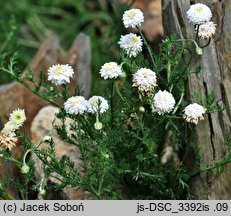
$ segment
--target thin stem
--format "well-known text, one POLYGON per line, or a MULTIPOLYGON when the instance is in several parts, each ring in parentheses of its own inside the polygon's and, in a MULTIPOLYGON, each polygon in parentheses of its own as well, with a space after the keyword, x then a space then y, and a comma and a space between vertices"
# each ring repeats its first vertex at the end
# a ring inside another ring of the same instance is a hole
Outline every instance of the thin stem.
POLYGON ((152 61, 152 63, 155 69, 157 68, 156 65, 155 60, 154 62, 154 57, 150 46, 148 44, 142 32, 139 27, 137 27, 142 38, 146 47, 147 48, 152 61))
POLYGON ((184 94, 184 90, 183 92, 182 90, 180 98, 177 104, 174 109, 172 114, 175 114, 179 107, 183 99, 185 92, 184 94))
POLYGON ((195 172, 191 174, 191 177, 198 175, 201 173, 209 171, 214 169, 218 166, 222 166, 231 162, 231 158, 229 158, 229 159, 215 163, 214 165, 210 165, 204 168, 198 168, 200 169, 195 172))
POLYGON ((125 100, 121 93, 117 84, 116 82, 115 84, 116 90, 118 94, 122 100, 125 100))
POLYGON ((114 81, 112 81, 111 88, 110 102, 111 110, 111 123, 112 125, 114 121, 114 117, 113 110, 114 112, 113 106, 113 102, 114 88, 114 81))
POLYGON ((168 59, 167 66, 167 76, 168 84, 170 82, 171 72, 171 64, 169 60, 168 59))
POLYGON ((104 180, 104 176, 106 175, 101 175, 100 182, 99 180, 98 194, 99 196, 101 193, 102 187, 104 180))
POLYGON ((26 151, 23 157, 23 165, 26 164, 26 157, 28 153, 32 151, 31 149, 30 149, 26 151))
POLYGON ((201 46, 200 47, 200 48, 204 48, 208 46, 209 46, 210 42, 211 42, 211 38, 210 37, 208 41, 205 45, 201 46))
POLYGON ((198 42, 198 37, 199 29, 200 25, 198 23, 195 28, 196 28, 196 34, 195 41, 198 42))

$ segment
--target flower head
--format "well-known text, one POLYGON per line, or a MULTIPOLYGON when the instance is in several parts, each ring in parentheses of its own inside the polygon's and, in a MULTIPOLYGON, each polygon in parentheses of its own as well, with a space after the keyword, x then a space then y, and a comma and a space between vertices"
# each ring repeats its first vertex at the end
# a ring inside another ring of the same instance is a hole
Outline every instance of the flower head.
POLYGON ((207 109, 202 106, 196 103, 194 103, 189 105, 184 109, 184 114, 183 116, 186 121, 189 122, 196 124, 197 124, 199 120, 203 120, 204 119, 203 114, 205 114, 206 110, 207 109))
POLYGON ((99 111, 100 113, 104 113, 105 112, 109 109, 109 107, 108 103, 106 99, 100 96, 92 96, 88 101, 88 112, 93 113, 95 113, 99 111))
POLYGON ((46 143, 50 143, 52 141, 52 137, 50 135, 46 135, 42 140, 42 142, 46 143))
POLYGON ((8 136, 2 133, 0 133, 0 151, 3 151, 7 149, 11 150, 12 148, 16 146, 17 141, 18 141, 16 137, 8 136))
POLYGON ((131 9, 126 11, 125 11, 123 15, 123 22, 125 27, 128 28, 130 27, 135 28, 137 26, 141 26, 141 23, 144 22, 144 18, 143 13, 140 9, 131 9))
POLYGON ((142 47, 143 43, 141 37, 136 35, 137 34, 131 33, 130 34, 122 35, 119 42, 118 43, 120 46, 120 48, 124 49, 129 56, 130 57, 134 56, 134 57, 138 56, 136 55, 142 51, 142 47))
POLYGON ((19 126, 10 121, 8 121, 4 126, 4 127, 1 132, 5 135, 8 136, 12 137, 16 136, 15 132, 18 128, 19 130, 19 126))
POLYGON ((53 84, 58 85, 65 84, 70 82, 70 78, 73 76, 74 72, 71 66, 67 64, 66 65, 58 64, 56 65, 52 65, 54 66, 49 67, 48 72, 48 80, 52 82, 53 84))
POLYGON ((151 94, 154 87, 157 86, 156 73, 149 69, 145 68, 141 68, 134 74, 133 75, 133 85, 131 86, 138 87, 138 88, 140 91, 145 92, 151 94))
POLYGON ((162 115, 166 113, 170 113, 174 107, 175 103, 175 100, 172 94, 165 90, 163 91, 159 90, 155 95, 153 99, 153 107, 152 105, 153 111, 157 112, 160 115, 162 115))
POLYGON ((66 112, 73 115, 82 114, 87 110, 88 106, 88 101, 82 96, 72 96, 74 97, 70 97, 64 104, 64 108, 66 112))
POLYGON ((99 74, 100 72, 101 77, 105 79, 109 79, 116 78, 122 74, 122 70, 120 65, 119 65, 115 62, 107 62, 109 63, 105 63, 101 68, 99 74))
POLYGON ((198 3, 190 6, 189 10, 187 12, 187 16, 190 22, 194 24, 202 24, 210 21, 212 17, 212 13, 209 7, 204 4, 200 3, 198 3))
POLYGON ((208 22, 206 23, 205 23, 199 26, 198 36, 202 38, 203 39, 208 39, 212 37, 215 33, 216 29, 216 24, 215 24, 212 22, 208 22))
POLYGON ((14 111, 10 114, 10 119, 9 119, 11 123, 19 127, 22 126, 26 119, 25 110, 23 109, 18 109, 14 111))

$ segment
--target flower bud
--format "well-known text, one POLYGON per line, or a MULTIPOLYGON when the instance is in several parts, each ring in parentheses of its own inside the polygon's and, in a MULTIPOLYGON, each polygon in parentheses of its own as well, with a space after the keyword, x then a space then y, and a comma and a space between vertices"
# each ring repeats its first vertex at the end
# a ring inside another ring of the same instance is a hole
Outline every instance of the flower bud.
POLYGON ((124 73, 123 71, 119 77, 123 79, 125 79, 127 76, 125 72, 124 73))
POLYGON ((203 50, 199 47, 198 48, 197 46, 196 51, 198 55, 203 55, 203 50))
POLYGON ((45 143, 50 143, 52 139, 52 137, 48 135, 44 137, 42 141, 45 143))
POLYGON ((44 197, 46 194, 46 190, 43 188, 39 188, 39 196, 44 197))
POLYGON ((139 112, 142 113, 146 112, 145 111, 145 108, 142 106, 139 107, 139 112))
POLYGON ((21 173, 26 174, 30 171, 30 167, 26 164, 24 164, 21 169, 21 173))
POLYGON ((97 122, 94 124, 94 128, 97 130, 101 130, 102 128, 102 123, 101 122, 97 122))
POLYGON ((50 88, 51 93, 52 92, 54 91, 54 87, 52 85, 50 88))
POLYGON ((109 159, 110 157, 108 153, 104 153, 106 154, 103 154, 104 158, 109 159))

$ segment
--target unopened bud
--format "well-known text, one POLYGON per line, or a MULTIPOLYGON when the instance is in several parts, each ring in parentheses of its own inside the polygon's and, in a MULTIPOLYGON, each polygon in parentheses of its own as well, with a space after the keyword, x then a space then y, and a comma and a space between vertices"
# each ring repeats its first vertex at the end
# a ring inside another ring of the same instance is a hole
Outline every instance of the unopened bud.
POLYGON ((101 130, 102 128, 102 123, 101 122, 97 122, 94 124, 94 128, 97 130, 101 130))
POLYGON ((21 168, 21 173, 26 174, 30 171, 30 167, 26 164, 24 164, 21 168))
POLYGON ((104 154, 104 156, 106 159, 110 158, 109 154, 105 153, 107 154, 104 154))
POLYGON ((122 72, 120 76, 120 78, 124 79, 125 77, 126 79, 126 75, 127 76, 125 72, 122 72))
POLYGON ((43 188, 39 188, 39 196, 44 197, 46 194, 46 190, 43 188))
POLYGON ((145 108, 142 106, 140 107, 139 108, 139 112, 144 113, 145 112, 145 108))
POLYGON ((52 139, 52 137, 48 135, 44 137, 42 141, 45 143, 50 143, 52 139))
POLYGON ((203 55, 203 50, 199 47, 198 48, 197 46, 196 51, 198 55, 203 55))

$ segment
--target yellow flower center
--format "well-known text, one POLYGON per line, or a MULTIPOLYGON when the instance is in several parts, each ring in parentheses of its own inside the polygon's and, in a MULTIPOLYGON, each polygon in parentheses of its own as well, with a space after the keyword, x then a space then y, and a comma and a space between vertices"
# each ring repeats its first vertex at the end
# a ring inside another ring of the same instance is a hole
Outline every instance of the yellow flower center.
POLYGON ((56 66, 55 70, 54 68, 53 74, 58 75, 58 76, 63 74, 64 72, 64 70, 62 66, 60 65, 58 66, 56 66))
POLYGON ((15 118, 15 120, 21 120, 21 116, 20 115, 16 115, 15 118))
POLYGON ((92 104, 92 105, 94 108, 98 108, 98 99, 96 102, 95 100, 92 104))
POLYGON ((132 11, 128 14, 128 18, 131 19, 133 19, 135 17, 136 13, 132 11))
POLYGON ((139 41, 137 37, 133 37, 132 40, 133 43, 138 43, 139 41))
POLYGON ((106 65, 106 69, 109 70, 113 70, 114 68, 114 64, 112 63, 107 63, 106 65))
POLYGON ((202 13, 203 11, 203 7, 199 6, 195 8, 195 11, 199 13, 202 13))
POLYGON ((143 75, 146 79, 148 77, 148 73, 145 71, 144 73, 143 71, 143 75))

